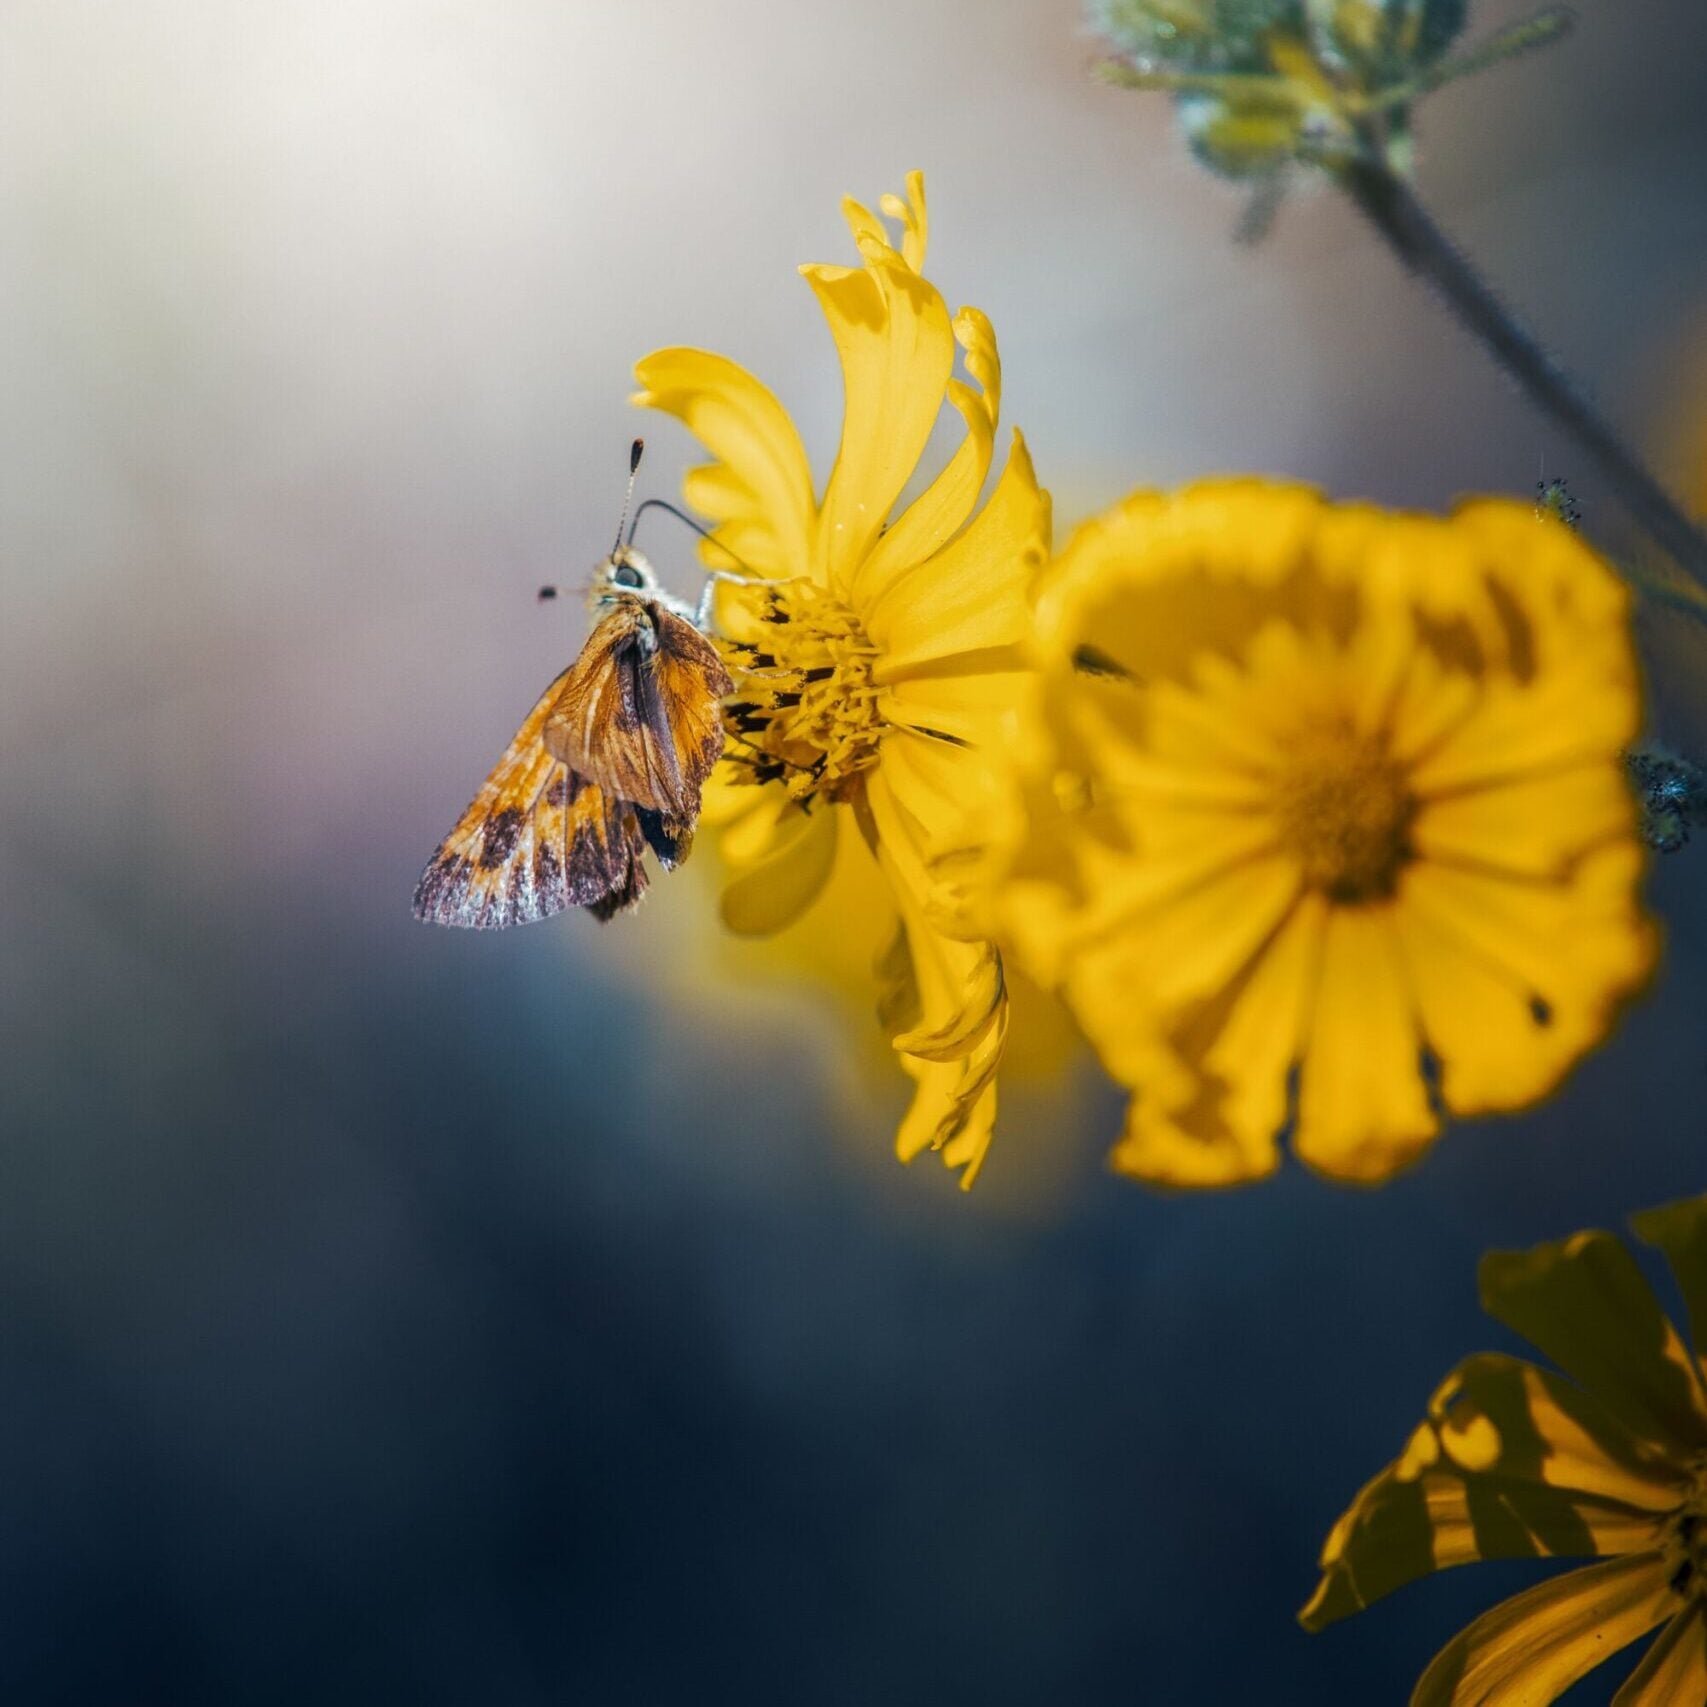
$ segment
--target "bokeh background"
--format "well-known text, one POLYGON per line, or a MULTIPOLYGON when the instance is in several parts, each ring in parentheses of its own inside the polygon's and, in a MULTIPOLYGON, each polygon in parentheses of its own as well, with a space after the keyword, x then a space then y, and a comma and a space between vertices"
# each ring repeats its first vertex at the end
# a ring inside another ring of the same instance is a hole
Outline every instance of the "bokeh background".
MULTIPOLYGON (((978 1191, 887 1152, 900 1087, 870 1071, 871 1031, 813 988, 730 971, 694 866, 608 930, 581 916, 501 936, 426 931, 407 915, 415 874, 526 708, 580 641, 577 603, 536 606, 539 582, 580 579, 612 529, 630 434, 629 363, 659 343, 702 342, 770 378, 826 467, 839 410, 834 359, 796 262, 848 256, 835 203, 928 172, 934 280, 993 316, 1007 396, 1066 524, 1140 483, 1256 469, 1411 505, 1568 474, 1597 536, 1625 541, 1597 482, 1330 197, 1299 197, 1259 251, 1229 241, 1241 204, 1187 161, 1161 104, 1097 88, 1074 0, 294 0, 8 0, 0 38, 0 1695, 24 1703, 1043 1703, 1396 1702, 1453 1629, 1535 1572, 1494 1566, 1427 1583, 1318 1638, 1293 1624, 1330 1520, 1400 1444, 1439 1375, 1468 1350, 1509 1342, 1475 1308, 1475 1257, 1702 1189, 1707 849, 1685 849, 1654 876, 1671 939, 1663 981, 1557 1103, 1521 1121, 1453 1132, 1418 1171, 1371 1195, 1292 1174, 1239 1195, 1161 1199, 1103 1170, 1118 1103, 1081 1071, 1019 1087, 978 1191)), ((1707 408, 1707 14, 1692 0, 1591 1, 1569 46, 1442 94, 1425 109, 1421 182, 1442 215, 1662 461, 1707 408)), ((1699 751, 1701 643, 1650 632, 1659 728, 1699 751)), ((646 489, 673 492, 690 447, 654 419, 646 489)), ((647 546, 686 590, 687 539, 661 529, 647 546)))

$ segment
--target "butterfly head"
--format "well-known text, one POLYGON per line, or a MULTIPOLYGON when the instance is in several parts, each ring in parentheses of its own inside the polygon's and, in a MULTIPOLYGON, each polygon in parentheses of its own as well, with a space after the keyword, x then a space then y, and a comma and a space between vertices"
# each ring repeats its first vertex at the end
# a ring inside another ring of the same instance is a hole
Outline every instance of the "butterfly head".
POLYGON ((648 600, 659 598, 660 587, 654 570, 646 558, 631 546, 622 546, 595 566, 591 579, 591 601, 595 612, 607 609, 625 595, 648 600))
POLYGON ((693 608, 665 591, 649 561, 631 545, 622 545, 595 566, 590 581, 590 605, 595 621, 621 604, 636 601, 654 610, 662 609, 691 622, 695 619, 693 608))

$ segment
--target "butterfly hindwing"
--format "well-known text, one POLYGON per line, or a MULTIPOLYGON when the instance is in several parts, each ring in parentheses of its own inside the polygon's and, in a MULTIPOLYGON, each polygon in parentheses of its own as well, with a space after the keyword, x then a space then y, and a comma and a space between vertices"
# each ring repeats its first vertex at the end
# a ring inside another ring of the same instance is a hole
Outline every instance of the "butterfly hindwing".
POLYGON ((587 908, 602 920, 639 902, 648 884, 643 857, 647 843, 633 807, 609 795, 598 784, 566 771, 569 785, 568 832, 566 872, 569 903, 587 908))
POLYGON ((683 862, 691 850, 695 827, 693 823, 669 819, 646 808, 634 808, 634 814, 646 845, 650 847, 663 869, 672 870, 683 862))

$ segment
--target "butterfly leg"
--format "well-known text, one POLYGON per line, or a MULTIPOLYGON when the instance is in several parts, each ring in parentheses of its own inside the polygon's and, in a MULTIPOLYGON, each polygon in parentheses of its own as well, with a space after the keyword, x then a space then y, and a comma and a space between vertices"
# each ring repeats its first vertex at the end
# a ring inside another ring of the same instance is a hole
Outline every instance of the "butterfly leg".
POLYGON ((746 575, 724 570, 708 570, 695 613, 695 625, 703 632, 709 632, 716 589, 719 583, 741 586, 773 586, 782 584, 772 578, 753 575, 746 575))

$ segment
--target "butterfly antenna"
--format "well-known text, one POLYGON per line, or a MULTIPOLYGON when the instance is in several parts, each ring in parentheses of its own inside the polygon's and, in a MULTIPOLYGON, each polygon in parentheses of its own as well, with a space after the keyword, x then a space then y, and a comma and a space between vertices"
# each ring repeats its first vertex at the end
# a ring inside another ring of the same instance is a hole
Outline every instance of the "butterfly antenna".
POLYGON ((635 512, 632 524, 628 529, 627 544, 632 545, 641 518, 649 509, 658 508, 668 513, 715 546, 755 579, 768 579, 737 555, 722 541, 717 539, 713 533, 675 505, 661 498, 651 498, 642 502, 635 512))
MULTIPOLYGON (((628 525, 628 517, 638 470, 644 451, 644 440, 637 437, 632 443, 630 455, 630 474, 612 555, 613 559, 620 554, 624 545, 624 535, 628 525)), ((632 531, 628 532, 628 540, 632 543, 632 531)))

